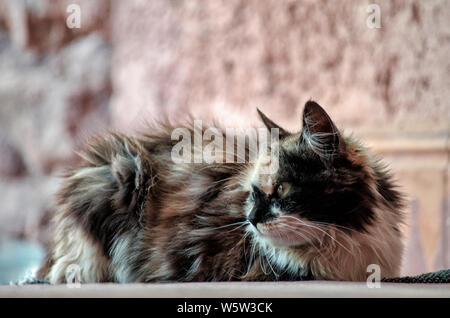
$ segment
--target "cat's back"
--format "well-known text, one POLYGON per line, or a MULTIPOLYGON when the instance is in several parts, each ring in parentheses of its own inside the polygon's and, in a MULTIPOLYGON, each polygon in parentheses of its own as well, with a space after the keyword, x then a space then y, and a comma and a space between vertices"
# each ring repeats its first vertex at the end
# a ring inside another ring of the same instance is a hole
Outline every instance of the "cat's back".
MULTIPOLYGON (((64 282, 67 268, 74 264, 82 269, 81 280, 85 282, 148 280, 152 268, 166 268, 169 261, 181 262, 180 257, 165 257, 172 236, 187 237, 189 233, 198 233, 195 242, 214 241, 215 232, 204 230, 208 228, 217 228, 240 220, 238 210, 245 195, 238 187, 239 172, 243 165, 223 165, 176 161, 173 157, 174 146, 181 141, 172 135, 174 128, 167 126, 159 126, 138 137, 131 137, 115 133, 95 137, 88 140, 85 147, 78 153, 81 159, 80 164, 66 175, 57 200, 58 208, 54 218, 55 224, 54 242, 47 262, 40 272, 41 277, 46 276, 51 283, 64 282), (234 206, 237 215, 229 214, 230 202, 241 202, 234 206), (147 263, 147 270, 143 269, 142 263, 147 263)), ((184 128, 189 140, 184 141, 194 144, 194 130, 184 128)), ((161 271, 154 279, 168 279, 175 274, 161 271)), ((184 240, 172 246, 173 251, 183 251, 184 240)), ((193 154, 196 148, 190 147, 189 151, 193 154)))

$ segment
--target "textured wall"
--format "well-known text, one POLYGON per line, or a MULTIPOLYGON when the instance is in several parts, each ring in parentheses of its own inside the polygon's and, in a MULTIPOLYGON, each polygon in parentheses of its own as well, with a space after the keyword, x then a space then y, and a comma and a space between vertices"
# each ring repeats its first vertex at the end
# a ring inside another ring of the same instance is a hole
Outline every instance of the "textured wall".
POLYGON ((448 50, 450 43, 450 6, 448 1, 380 1, 381 15, 381 29, 369 29, 366 23, 368 1, 202 1, 129 1, 117 3, 114 12, 113 37, 116 44, 113 83, 117 90, 112 102, 117 124, 126 128, 141 115, 188 109, 202 115, 207 108, 209 115, 223 115, 223 111, 255 116, 255 107, 259 106, 288 126, 298 129, 300 109, 307 99, 314 98, 326 107, 337 121, 344 127, 363 127, 367 130, 389 129, 439 131, 447 129, 450 118, 450 62, 448 50), (121 111, 125 104, 127 109, 126 115, 121 111))
POLYGON ((58 186, 61 172, 73 159, 74 148, 88 135, 105 127, 109 121, 109 98, 111 93, 110 66, 112 50, 108 40, 109 1, 78 1, 84 9, 82 29, 70 29, 66 27, 66 5, 75 1, 50 1, 0 0, 0 203, 0 238, 6 235, 46 241, 45 230, 48 223, 48 214, 53 210, 54 194, 58 186))

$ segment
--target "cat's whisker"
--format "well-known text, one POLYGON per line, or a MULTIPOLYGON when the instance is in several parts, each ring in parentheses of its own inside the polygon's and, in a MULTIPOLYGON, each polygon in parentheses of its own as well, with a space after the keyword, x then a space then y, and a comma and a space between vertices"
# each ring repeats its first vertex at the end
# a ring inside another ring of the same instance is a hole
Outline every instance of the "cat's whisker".
MULTIPOLYGON (((321 254, 320 249, 314 244, 314 240, 309 238, 306 234, 299 231, 297 230, 299 229, 290 226, 286 224, 281 224, 279 225, 299 236, 305 240, 311 243, 311 247, 312 245, 320 255, 321 254)), ((321 243, 320 239, 319 241, 318 239, 319 243, 321 243)), ((307 233, 310 234, 312 233, 307 233)))
MULTIPOLYGON (((287 236, 282 234, 284 234, 282 231, 278 230, 276 230, 282 240, 284 236, 286 239, 287 237, 287 236)), ((287 266, 282 273, 283 274, 288 270, 287 266)))
MULTIPOLYGON (((275 271, 271 264, 270 260, 266 253, 264 253, 264 255, 266 258, 267 262, 269 265, 271 269, 271 270, 275 276, 276 277, 278 278, 280 275, 276 272, 275 271)), ((280 232, 276 230, 277 233, 280 237, 281 240, 281 236, 282 237, 280 232)))
MULTIPOLYGON (((292 226, 286 223, 282 222, 281 223, 280 221, 279 226, 286 226, 294 229, 299 230, 299 229, 292 226)), ((314 233, 312 232, 310 232, 310 228, 303 228, 302 231, 313 236, 314 233)), ((319 239, 317 238, 316 238, 317 240, 319 239)))
MULTIPOLYGON (((327 264, 331 264, 331 259, 327 258, 329 257, 324 257, 324 256, 321 250, 316 246, 315 246, 313 241, 311 241, 312 244, 310 245, 314 247, 319 255, 322 256, 321 262, 326 262, 327 264)), ((297 229, 295 230, 287 228, 289 230, 294 232, 294 234, 300 234, 297 229)), ((322 241, 318 240, 320 246, 322 245, 322 241)), ((302 236, 302 238, 303 238, 305 239, 306 238, 302 236)), ((285 223, 284 225, 286 225, 285 223)))
MULTIPOLYGON (((337 235, 338 232, 344 240, 346 241, 352 250, 355 244, 354 240, 351 235, 350 235, 342 230, 337 228, 332 225, 319 225, 319 227, 322 226, 324 226, 326 230, 330 231, 334 231, 337 235)), ((357 232, 356 230, 355 232, 357 232)))
POLYGON ((339 228, 342 228, 350 230, 356 233, 359 233, 356 230, 346 227, 333 224, 324 222, 320 222, 314 221, 314 224, 318 226, 319 227, 323 227, 327 230, 331 230, 337 232, 338 232, 343 235, 345 239, 351 243, 350 246, 352 246, 354 241, 351 236, 347 233, 346 233, 341 229, 339 228))
POLYGON ((248 236, 250 233, 251 232, 247 232, 235 245, 230 251, 234 250, 244 239, 244 254, 245 252, 245 241, 248 236))
POLYGON ((222 188, 226 189, 230 189, 229 188, 235 187, 239 188, 241 186, 238 184, 228 184, 230 185, 226 185, 222 188))
POLYGON ((225 228, 236 225, 240 225, 236 228, 232 230, 235 230, 243 226, 250 223, 247 219, 246 221, 243 221, 229 224, 213 228, 209 228, 212 230, 216 230, 225 228))
POLYGON ((246 225, 250 224, 250 222, 246 221, 248 222, 245 222, 242 224, 231 230, 227 231, 227 233, 232 232, 239 229, 240 228, 246 225))
MULTIPOLYGON (((338 240, 326 231, 316 226, 309 224, 298 219, 294 217, 291 218, 293 218, 296 220, 299 225, 303 225, 303 226, 319 230, 320 232, 324 234, 331 239, 337 243, 342 247, 348 251, 350 252, 346 247, 341 244, 338 240)), ((287 215, 286 217, 288 217, 287 215)))
POLYGON ((299 219, 292 216, 291 216, 283 215, 285 216, 280 216, 280 218, 290 218, 295 220, 301 224, 308 227, 316 229, 322 232, 323 233, 338 244, 347 251, 347 252, 352 253, 351 251, 335 238, 326 231, 318 227, 307 223, 299 219))
POLYGON ((315 225, 316 224, 327 226, 334 228, 340 228, 354 232, 355 232, 359 233, 356 230, 348 227, 336 224, 328 223, 326 222, 314 221, 315 225))
MULTIPOLYGON (((326 229, 324 230, 333 231, 339 233, 343 236, 342 238, 346 240, 348 242, 350 247, 353 248, 354 244, 354 239, 347 233, 346 233, 333 224, 329 223, 321 222, 314 222, 315 225, 317 225, 317 227, 323 227, 326 229)), ((346 228, 357 233, 359 233, 357 231, 349 228, 346 228)))
POLYGON ((268 275, 269 274, 266 269, 264 265, 264 254, 262 252, 261 248, 262 248, 260 244, 259 247, 259 251, 258 255, 259 259, 260 267, 265 275, 268 275))
POLYGON ((253 264, 253 263, 255 256, 255 242, 252 242, 251 253, 248 265, 247 271, 245 275, 244 276, 248 275, 253 264))

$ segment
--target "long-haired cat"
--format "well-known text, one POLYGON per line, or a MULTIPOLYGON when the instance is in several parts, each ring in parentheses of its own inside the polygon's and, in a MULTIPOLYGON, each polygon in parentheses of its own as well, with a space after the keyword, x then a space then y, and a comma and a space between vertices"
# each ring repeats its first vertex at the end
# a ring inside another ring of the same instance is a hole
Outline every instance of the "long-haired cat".
POLYGON ((81 282, 223 281, 240 280, 301 280, 308 279, 366 281, 368 264, 379 265, 382 277, 393 277, 399 274, 403 246, 399 229, 402 219, 402 200, 386 171, 370 153, 357 142, 341 133, 321 106, 311 100, 305 104, 300 133, 289 133, 259 112, 266 128, 279 128, 279 142, 278 171, 269 175, 260 173, 262 161, 218 164, 196 163, 175 163, 170 156, 176 142, 170 138, 173 128, 167 126, 155 128, 147 135, 131 138, 115 133, 93 140, 81 154, 83 164, 68 175, 58 197, 54 242, 47 261, 39 273, 52 283, 64 283, 67 268, 72 264, 79 265, 81 282))

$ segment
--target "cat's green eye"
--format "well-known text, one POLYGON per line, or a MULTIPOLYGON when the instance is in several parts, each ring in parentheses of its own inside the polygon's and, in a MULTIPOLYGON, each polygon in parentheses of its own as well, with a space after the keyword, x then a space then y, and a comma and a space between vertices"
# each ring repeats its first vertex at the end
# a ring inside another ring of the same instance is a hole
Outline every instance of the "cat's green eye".
POLYGON ((291 184, 290 184, 286 182, 283 182, 278 185, 277 190, 278 197, 281 199, 285 198, 289 193, 291 189, 291 184))

